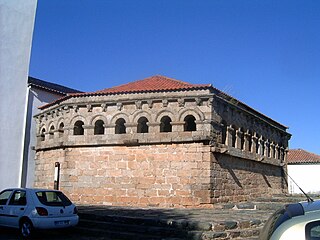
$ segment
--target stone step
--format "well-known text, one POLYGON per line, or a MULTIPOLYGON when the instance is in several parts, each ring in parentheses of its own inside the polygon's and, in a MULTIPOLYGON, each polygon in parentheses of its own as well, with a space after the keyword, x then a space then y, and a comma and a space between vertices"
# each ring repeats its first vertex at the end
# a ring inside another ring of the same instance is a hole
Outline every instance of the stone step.
POLYGON ((102 229, 114 232, 126 232, 138 235, 141 234, 148 236, 157 236, 157 238, 161 239, 161 237, 173 237, 186 238, 187 234, 187 231, 175 228, 164 227, 151 225, 147 224, 135 223, 130 221, 130 223, 126 223, 122 222, 122 223, 106 221, 97 221, 91 220, 81 219, 78 226, 84 228, 98 229, 102 229))
POLYGON ((215 239, 219 240, 228 239, 248 239, 258 237, 260 229, 263 223, 261 220, 255 220, 255 219, 239 221, 222 221, 213 223, 207 222, 188 221, 184 219, 154 219, 139 217, 97 215, 88 213, 84 214, 79 213, 80 217, 80 221, 77 228, 79 231, 90 232, 98 237, 107 237, 107 239, 120 239, 118 240, 137 239, 172 240, 186 239, 191 240, 206 240, 215 239))

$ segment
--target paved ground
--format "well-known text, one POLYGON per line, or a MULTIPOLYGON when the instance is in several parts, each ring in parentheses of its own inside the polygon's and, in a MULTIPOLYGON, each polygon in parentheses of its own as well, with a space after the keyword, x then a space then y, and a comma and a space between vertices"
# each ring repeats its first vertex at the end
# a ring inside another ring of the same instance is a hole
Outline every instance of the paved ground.
POLYGON ((112 216, 116 218, 127 217, 138 218, 140 217, 152 219, 173 220, 184 219, 189 221, 200 222, 208 222, 215 223, 227 221, 238 221, 255 220, 255 219, 263 221, 267 219, 273 211, 267 210, 260 210, 244 209, 240 210, 224 209, 173 209, 145 208, 116 207, 105 206, 79 206, 79 211, 82 214, 91 214, 97 216, 112 216))
MULTIPOLYGON (((33 240, 100 240, 99 238, 90 236, 90 234, 88 234, 78 233, 76 229, 71 229, 73 230, 67 230, 43 231, 36 233, 32 239, 33 240)), ((4 228, 0 228, 0 240, 22 240, 22 239, 19 235, 18 231, 14 229, 4 228)), ((104 237, 103 236, 103 240, 115 240, 104 237)))

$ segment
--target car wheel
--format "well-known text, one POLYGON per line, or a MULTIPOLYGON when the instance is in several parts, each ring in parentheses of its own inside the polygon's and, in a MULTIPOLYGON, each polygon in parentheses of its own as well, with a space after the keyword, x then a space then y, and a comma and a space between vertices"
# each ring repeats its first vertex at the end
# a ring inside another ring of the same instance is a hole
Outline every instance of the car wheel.
POLYGON ((25 239, 29 239, 31 236, 33 232, 33 226, 30 220, 26 219, 22 220, 22 221, 20 225, 20 232, 21 236, 25 239))

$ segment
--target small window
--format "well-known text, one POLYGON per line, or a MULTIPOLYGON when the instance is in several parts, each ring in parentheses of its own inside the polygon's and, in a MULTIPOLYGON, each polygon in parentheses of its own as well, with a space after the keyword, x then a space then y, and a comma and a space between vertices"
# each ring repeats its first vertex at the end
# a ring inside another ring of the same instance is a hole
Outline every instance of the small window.
POLYGON ((83 126, 84 124, 83 122, 79 120, 80 121, 76 121, 76 123, 74 125, 74 135, 84 135, 84 130, 83 126))
POLYGON ((245 133, 243 128, 240 129, 240 135, 241 133, 240 138, 240 149, 243 150, 244 149, 245 137, 245 133))
POLYGON ((5 205, 7 202, 13 190, 6 190, 0 193, 0 205, 5 205))
POLYGON ((55 191, 40 191, 36 193, 36 194, 38 198, 41 203, 47 206, 69 206, 72 204, 70 200, 61 192, 55 191))
POLYGON ((41 141, 44 141, 45 139, 45 133, 46 131, 44 127, 41 131, 40 138, 41 141))
POLYGON ((124 119, 122 118, 121 118, 117 120, 116 123, 115 130, 115 134, 125 134, 126 132, 126 128, 125 123, 126 123, 124 119))
POLYGON ((10 200, 9 205, 16 205, 23 206, 27 204, 26 196, 26 192, 24 191, 17 190, 19 191, 15 191, 10 200))
POLYGON ((102 120, 98 120, 95 122, 94 131, 94 135, 103 135, 104 133, 104 122, 102 120))
POLYGON ((232 126, 232 130, 233 128, 232 133, 232 137, 231 135, 232 144, 231 142, 232 145, 230 146, 235 147, 236 147, 236 131, 237 127, 233 125, 232 126))
POLYGON ((161 118, 160 128, 160 132, 172 132, 171 118, 167 116, 165 116, 161 118))
POLYGON ((221 126, 221 142, 222 144, 226 144, 227 128, 227 123, 224 121, 222 121, 221 126))
POLYGON ((140 119, 139 117, 137 131, 139 133, 148 133, 148 127, 147 122, 148 124, 148 119, 145 117, 141 117, 140 119))
POLYGON ((194 116, 190 115, 189 115, 185 117, 184 122, 185 122, 184 125, 184 131, 196 131, 196 125, 195 120, 196 120, 194 116))

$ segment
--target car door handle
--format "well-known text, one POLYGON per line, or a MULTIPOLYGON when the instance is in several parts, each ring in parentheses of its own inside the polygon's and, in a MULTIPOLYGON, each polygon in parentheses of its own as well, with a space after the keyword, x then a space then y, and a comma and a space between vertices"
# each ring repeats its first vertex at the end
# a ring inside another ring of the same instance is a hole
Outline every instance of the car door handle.
POLYGON ((20 208, 20 210, 24 210, 24 208, 20 208))

